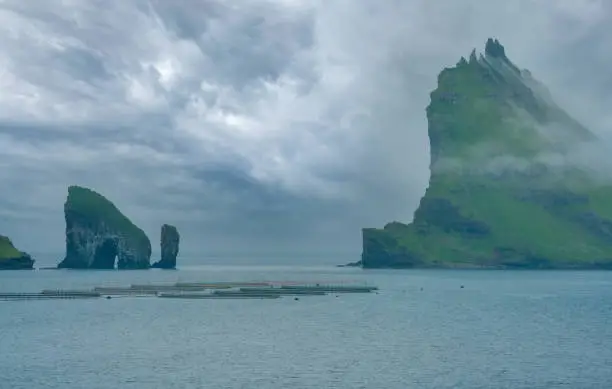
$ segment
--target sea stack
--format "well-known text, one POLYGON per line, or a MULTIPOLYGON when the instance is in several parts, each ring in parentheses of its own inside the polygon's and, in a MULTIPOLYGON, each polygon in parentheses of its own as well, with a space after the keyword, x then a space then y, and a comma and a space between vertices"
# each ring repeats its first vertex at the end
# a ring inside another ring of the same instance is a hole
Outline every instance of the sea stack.
POLYGON ((16 248, 8 237, 0 235, 0 270, 12 270, 33 269, 34 261, 29 254, 20 251, 16 248))
POLYGON ((170 269, 176 269, 176 261, 179 250, 180 236, 176 227, 168 224, 164 224, 161 229, 161 237, 160 241, 161 249, 161 259, 152 265, 153 268, 170 269))
POLYGON ((605 150, 594 134, 579 123, 555 103, 546 87, 534 78, 530 72, 519 68, 509 59, 507 51, 498 40, 490 38, 486 42, 484 54, 471 53, 468 60, 461 58, 455 66, 446 68, 438 74, 437 87, 430 95, 431 101, 426 110, 431 157, 429 185, 410 223, 390 222, 382 228, 363 228, 363 258, 358 264, 365 268, 447 268, 612 269, 612 187, 609 180, 596 176, 594 164, 587 165, 576 157, 576 150, 605 150))
POLYGON ((68 189, 68 196, 64 206, 66 226, 66 255, 63 261, 59 264, 57 268, 92 269, 115 269, 115 261, 117 269, 146 269, 150 267, 151 246, 150 241, 142 229, 133 224, 115 205, 100 194, 90 189, 71 185, 68 189))

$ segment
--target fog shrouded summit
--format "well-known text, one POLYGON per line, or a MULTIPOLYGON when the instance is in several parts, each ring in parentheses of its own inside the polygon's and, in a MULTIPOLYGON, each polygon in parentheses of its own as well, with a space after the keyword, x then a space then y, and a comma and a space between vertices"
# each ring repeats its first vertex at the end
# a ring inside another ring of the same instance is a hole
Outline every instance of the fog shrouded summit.
POLYGON ((431 101, 427 108, 428 130, 431 153, 431 175, 428 187, 410 224, 394 222, 386 224, 383 229, 364 228, 363 233, 363 250, 361 263, 362 267, 443 267, 612 269, 612 209, 610 205, 612 182, 598 179, 603 177, 573 158, 576 147, 596 149, 602 147, 596 135, 580 124, 557 105, 545 86, 535 79, 528 70, 522 70, 506 56, 505 49, 497 39, 488 38, 483 54, 471 53, 468 60, 463 56, 455 66, 440 71, 437 88, 431 93, 431 101), (542 155, 555 156, 563 163, 552 163, 542 155), (498 163, 503 158, 507 163, 498 163))
MULTIPOLYGON (((607 46, 612 30, 610 3, 603 1, 463 1, 459 3, 422 1, 362 1, 238 0, 97 2, 93 1, 52 1, 26 2, 17 0, 0 2, 0 145, 1 155, 0 234, 10 236, 16 246, 31 251, 63 251, 63 205, 68 185, 82 185, 104 193, 150 236, 157 236, 160 224, 169 223, 181 229, 181 253, 223 249, 300 249, 306 247, 351 251, 359 254, 362 226, 381 225, 390 220, 409 221, 428 182, 430 161, 425 111, 439 71, 492 35, 512 49, 512 59, 533 72, 535 78, 547 85, 560 105, 605 141, 610 124, 612 55, 607 46)), ((592 152, 580 152, 586 163, 601 164, 592 152)))

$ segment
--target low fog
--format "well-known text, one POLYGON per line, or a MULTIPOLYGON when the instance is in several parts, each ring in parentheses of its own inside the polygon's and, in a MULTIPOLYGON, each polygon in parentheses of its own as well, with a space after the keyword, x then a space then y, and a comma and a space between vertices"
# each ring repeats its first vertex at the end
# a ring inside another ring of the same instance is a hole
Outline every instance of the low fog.
MULTIPOLYGON (((606 1, 468 0, 459 2, 419 0, 358 1, 340 0, 192 0, 27 2, 17 0, 0 3, 0 146, 1 154, 0 233, 10 236, 19 247, 30 252, 62 252, 64 241, 63 205, 69 184, 85 185, 104 194, 149 235, 156 251, 161 223, 175 224, 182 233, 182 253, 249 251, 340 251, 359 254, 362 227, 381 226, 392 219, 408 222, 426 187, 429 174, 429 150, 425 110, 438 73, 475 49, 483 51, 487 37, 498 37, 511 60, 546 85, 558 103, 608 145, 612 126, 612 52, 608 49, 612 30, 612 3, 606 1)), ((575 150, 588 166, 611 162, 610 153, 575 150)))

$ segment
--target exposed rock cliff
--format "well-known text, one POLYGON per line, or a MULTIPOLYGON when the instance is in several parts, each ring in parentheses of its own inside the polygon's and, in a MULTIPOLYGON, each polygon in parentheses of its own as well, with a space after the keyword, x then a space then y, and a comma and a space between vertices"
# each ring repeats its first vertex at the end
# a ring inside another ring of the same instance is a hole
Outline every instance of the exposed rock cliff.
POLYGON ((29 254, 20 251, 16 248, 8 237, 0 235, 0 270, 9 270, 32 269, 35 261, 31 258, 29 254))
POLYGON ((484 55, 471 54, 468 61, 462 57, 455 67, 445 69, 438 75, 438 88, 431 93, 431 102, 426 110, 431 153, 430 182, 411 223, 390 222, 383 229, 363 228, 363 252, 360 264, 364 267, 482 267, 505 268, 612 268, 612 188, 595 179, 586 169, 573 161, 573 151, 582 146, 592 144, 596 137, 555 104, 548 91, 525 70, 521 70, 508 59, 504 47, 496 40, 488 39, 484 55))
POLYGON ((93 269, 111 269, 115 267, 115 262, 118 269, 145 269, 150 267, 151 245, 147 235, 117 209, 114 204, 101 195, 92 190, 77 186, 69 186, 68 191, 68 196, 64 206, 66 225, 66 257, 57 267, 62 268, 93 269))
POLYGON ((166 269, 176 269, 176 260, 179 250, 180 236, 175 226, 164 224, 161 229, 161 237, 160 241, 161 249, 161 260, 153 264, 152 267, 166 269))

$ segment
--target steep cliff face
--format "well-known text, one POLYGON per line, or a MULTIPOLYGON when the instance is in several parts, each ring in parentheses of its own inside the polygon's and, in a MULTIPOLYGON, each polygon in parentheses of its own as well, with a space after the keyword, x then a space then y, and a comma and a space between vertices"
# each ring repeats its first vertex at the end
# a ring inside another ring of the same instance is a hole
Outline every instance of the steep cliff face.
POLYGON ((176 269, 176 261, 179 250, 180 236, 176 227, 168 224, 163 224, 161 231, 161 237, 160 241, 161 249, 161 259, 151 266, 155 268, 170 269, 176 269))
POLYGON ((612 202, 612 188, 593 178, 584 168, 572 162, 572 150, 596 141, 596 137, 555 104, 548 91, 525 70, 521 70, 507 58, 504 47, 496 40, 488 39, 484 55, 477 56, 474 50, 468 59, 462 58, 455 67, 444 69, 438 77, 438 88, 431 93, 431 102, 427 108, 431 157, 429 185, 410 224, 389 223, 383 229, 363 228, 363 249, 361 265, 365 267, 400 267, 587 268, 612 268, 612 202))
POLYGON ((66 225, 66 257, 57 267, 62 268, 93 269, 111 269, 115 267, 115 261, 118 269, 145 269, 150 267, 151 245, 147 235, 117 209, 114 204, 98 193, 92 190, 77 186, 70 186, 68 190, 68 196, 64 206, 66 225))
POLYGON ((20 251, 16 248, 8 237, 0 235, 0 270, 11 270, 32 269, 35 261, 31 257, 29 254, 20 251))

